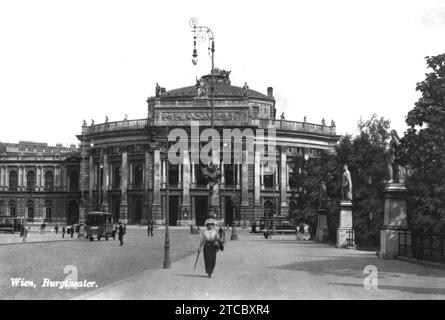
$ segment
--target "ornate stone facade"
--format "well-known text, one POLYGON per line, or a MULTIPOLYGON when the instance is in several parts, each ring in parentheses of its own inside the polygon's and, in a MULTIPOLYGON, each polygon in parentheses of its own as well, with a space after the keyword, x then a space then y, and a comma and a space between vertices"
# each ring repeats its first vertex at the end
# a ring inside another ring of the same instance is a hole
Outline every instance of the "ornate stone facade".
MULTIPOLYGON (((199 97, 196 85, 172 90, 155 90, 154 96, 147 99, 147 118, 88 125, 84 123, 82 131, 77 137, 81 143, 80 148, 75 150, 78 162, 67 162, 68 158, 61 155, 57 160, 62 172, 74 164, 80 174, 78 191, 74 194, 63 188, 54 192, 54 197, 74 197, 79 201, 84 198, 87 211, 101 209, 113 213, 115 221, 133 224, 144 224, 153 219, 157 223, 164 223, 167 201, 169 205, 169 225, 202 225, 207 215, 209 199, 209 187, 203 178, 199 163, 194 162, 194 156, 199 150, 194 149, 184 152, 184 161, 178 165, 172 165, 166 160, 169 147, 168 134, 173 128, 181 128, 188 132, 192 121, 198 121, 201 131, 210 127, 211 102, 209 97, 199 97), (167 200, 167 186, 170 194, 167 200)), ((256 160, 253 164, 247 164, 244 160, 230 164, 221 162, 222 179, 213 192, 212 202, 216 207, 217 218, 229 224, 235 222, 246 225, 265 216, 277 215, 286 216, 289 209, 299 205, 299 190, 293 190, 289 177, 298 169, 294 168, 294 158, 307 156, 314 157, 322 150, 332 151, 339 138, 335 132, 335 127, 294 121, 277 120, 273 88, 267 88, 267 95, 254 90, 230 85, 229 72, 220 72, 215 76, 214 107, 214 127, 220 132, 224 129, 236 128, 242 130, 249 128, 255 133, 261 129, 275 128, 276 132, 277 155, 275 161, 277 170, 270 172, 268 167, 256 160), (235 194, 237 201, 231 200, 235 194)), ((68 203, 64 202, 52 216, 67 218, 68 203)), ((203 76, 202 81, 208 84, 211 76, 203 76)), ((68 182, 65 175, 60 181, 66 186, 68 182)), ((246 159, 247 153, 243 151, 241 159, 246 159)), ((7 165, 1 159, 0 166, 7 165)), ((16 154, 19 158, 27 155, 16 154)))

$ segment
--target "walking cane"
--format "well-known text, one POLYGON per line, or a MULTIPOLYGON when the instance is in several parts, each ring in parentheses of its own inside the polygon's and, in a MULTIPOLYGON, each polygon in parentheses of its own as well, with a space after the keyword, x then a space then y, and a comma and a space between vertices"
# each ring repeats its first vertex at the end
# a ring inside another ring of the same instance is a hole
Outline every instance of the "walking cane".
POLYGON ((194 271, 196 268, 196 267, 200 253, 200 251, 198 248, 198 253, 196 259, 194 267, 194 271))

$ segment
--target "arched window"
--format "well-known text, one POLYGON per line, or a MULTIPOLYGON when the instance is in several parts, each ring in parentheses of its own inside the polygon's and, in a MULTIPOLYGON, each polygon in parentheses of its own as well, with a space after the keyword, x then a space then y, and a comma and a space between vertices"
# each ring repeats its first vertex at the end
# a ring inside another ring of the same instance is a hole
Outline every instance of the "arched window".
POLYGON ((70 191, 79 190, 79 175, 77 171, 73 170, 71 172, 69 176, 69 189, 70 191))
POLYGON ((272 174, 268 174, 270 175, 264 175, 264 186, 267 187, 273 187, 273 183, 274 175, 272 174))
POLYGON ((28 191, 33 191, 35 190, 36 182, 36 176, 34 171, 28 171, 26 176, 27 178, 27 187, 28 191))
POLYGON ((9 172, 9 190, 14 191, 16 191, 18 186, 18 176, 17 172, 13 170, 9 172))
POLYGON ((28 217, 28 220, 33 221, 34 219, 34 204, 32 200, 28 200, 26 204, 28 217))
POLYGON ((264 216, 267 217, 271 217, 273 216, 274 206, 272 202, 268 200, 264 203, 264 216))
POLYGON ((233 186, 236 179, 236 173, 234 169, 234 165, 232 164, 228 164, 230 165, 224 165, 224 173, 225 185, 229 186, 233 186))
POLYGON ((120 188, 121 178, 121 170, 120 165, 114 168, 113 177, 113 186, 115 189, 119 189, 120 188))
POLYGON ((48 200, 46 201, 45 202, 45 221, 51 222, 52 216, 52 201, 48 200))
POLYGON ((16 216, 16 204, 14 200, 10 200, 8 203, 9 212, 9 216, 16 216))
POLYGON ((141 165, 137 165, 134 172, 134 182, 136 187, 141 187, 143 183, 143 169, 141 165))
POLYGON ((45 174, 45 189, 48 190, 52 190, 54 187, 54 176, 52 171, 47 171, 45 174))
POLYGON ((178 165, 173 165, 169 164, 169 175, 168 179, 169 185, 176 186, 178 185, 179 181, 179 169, 178 165))

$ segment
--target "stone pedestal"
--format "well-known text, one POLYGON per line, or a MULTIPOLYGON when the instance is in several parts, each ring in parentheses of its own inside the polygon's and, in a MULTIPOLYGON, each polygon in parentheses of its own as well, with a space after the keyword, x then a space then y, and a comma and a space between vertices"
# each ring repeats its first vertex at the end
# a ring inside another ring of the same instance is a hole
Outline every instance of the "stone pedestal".
POLYGON ((406 204, 406 200, 408 192, 406 188, 403 184, 391 183, 387 185, 384 191, 385 196, 384 213, 384 225, 380 233, 380 249, 379 256, 380 258, 393 259, 398 255, 399 249, 399 231, 408 230, 406 204))
POLYGON ((355 248, 354 234, 353 231, 352 208, 352 202, 349 200, 342 200, 340 204, 340 214, 339 225, 337 231, 337 248, 355 248))
POLYGON ((325 242, 328 240, 329 234, 327 223, 327 217, 326 213, 327 213, 325 209, 319 209, 318 212, 318 220, 316 234, 316 241, 319 242, 325 242))

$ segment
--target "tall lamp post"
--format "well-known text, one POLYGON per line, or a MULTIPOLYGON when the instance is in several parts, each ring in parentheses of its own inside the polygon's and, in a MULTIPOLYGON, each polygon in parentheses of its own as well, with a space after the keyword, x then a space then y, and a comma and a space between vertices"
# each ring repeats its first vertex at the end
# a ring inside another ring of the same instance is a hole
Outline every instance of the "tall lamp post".
MULTIPOLYGON (((210 92, 211 114, 210 118, 211 128, 214 129, 214 92, 215 88, 214 83, 214 62, 215 44, 214 37, 213 33, 211 29, 205 26, 197 26, 198 22, 196 18, 192 18, 189 22, 189 26, 193 28, 192 32, 193 32, 194 45, 192 57, 192 62, 195 66, 198 62, 198 57, 196 45, 197 40, 201 42, 208 40, 208 52, 211 58, 211 75, 210 92)), ((207 216, 211 217, 215 216, 215 209, 213 205, 212 199, 213 195, 213 185, 210 190, 209 212, 207 216)))
POLYGON ((168 158, 166 155, 165 159, 166 181, 165 187, 166 191, 166 204, 165 225, 165 241, 164 250, 165 248, 164 257, 163 268, 166 269, 171 267, 170 255, 169 252, 170 248, 169 229, 169 169, 168 158))

